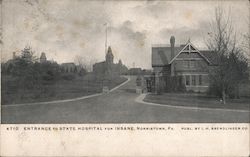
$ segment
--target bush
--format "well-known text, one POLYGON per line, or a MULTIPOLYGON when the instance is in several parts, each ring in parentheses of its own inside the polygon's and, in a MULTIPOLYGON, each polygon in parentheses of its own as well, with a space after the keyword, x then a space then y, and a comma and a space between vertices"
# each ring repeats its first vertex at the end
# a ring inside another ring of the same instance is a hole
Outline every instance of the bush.
POLYGON ((166 92, 184 92, 186 91, 186 87, 185 86, 182 82, 182 76, 175 76, 171 77, 167 77, 166 80, 166 86, 167 84, 166 92))
POLYGON ((83 76, 87 74, 87 71, 83 68, 81 68, 78 74, 79 76, 83 76))
MULTIPOLYGON (((222 88, 221 84, 218 83, 214 81, 210 81, 209 89, 208 90, 207 94, 210 95, 215 96, 222 97, 222 92, 221 94, 222 88)), ((226 92, 226 96, 228 96, 228 97, 233 99, 235 98, 239 98, 239 90, 238 85, 232 84, 230 84, 230 86, 229 84, 225 90, 226 92)))
POLYGON ((75 79, 75 75, 71 73, 65 73, 67 74, 63 74, 62 77, 64 80, 68 80, 69 81, 75 79))

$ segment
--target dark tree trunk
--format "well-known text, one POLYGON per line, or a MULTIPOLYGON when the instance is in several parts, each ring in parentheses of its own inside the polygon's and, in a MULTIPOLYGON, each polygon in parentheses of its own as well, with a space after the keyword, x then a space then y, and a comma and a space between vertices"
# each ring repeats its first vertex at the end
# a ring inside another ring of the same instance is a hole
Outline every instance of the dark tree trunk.
POLYGON ((222 100, 223 104, 226 104, 226 94, 224 86, 222 88, 222 100))

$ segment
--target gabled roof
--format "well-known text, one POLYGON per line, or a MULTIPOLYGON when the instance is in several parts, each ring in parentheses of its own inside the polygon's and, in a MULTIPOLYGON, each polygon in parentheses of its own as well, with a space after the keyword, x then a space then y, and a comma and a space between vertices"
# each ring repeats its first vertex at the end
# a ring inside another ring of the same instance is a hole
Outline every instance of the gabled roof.
POLYGON ((217 65, 218 63, 217 58, 218 58, 216 53, 208 50, 204 50, 200 51, 190 42, 186 43, 188 44, 181 44, 180 46, 176 47, 174 47, 175 53, 173 58, 171 58, 171 47, 159 46, 153 46, 152 49, 152 66, 165 66, 172 63, 178 56, 181 52, 191 51, 192 52, 196 52, 200 54, 210 65, 217 65))
POLYGON ((188 43, 184 46, 186 47, 183 47, 181 51, 176 55, 175 56, 169 63, 170 64, 183 52, 187 52, 192 53, 190 52, 195 52, 199 54, 210 64, 211 64, 209 60, 207 60, 209 59, 205 57, 207 56, 205 56, 201 53, 200 52, 189 40, 188 43))
MULTIPOLYGON (((172 60, 171 55, 171 47, 152 47, 152 65, 155 66, 163 66, 169 64, 170 61, 172 60)), ((176 47, 174 48, 175 50, 175 55, 179 53, 178 52, 183 48, 181 47, 176 47)))

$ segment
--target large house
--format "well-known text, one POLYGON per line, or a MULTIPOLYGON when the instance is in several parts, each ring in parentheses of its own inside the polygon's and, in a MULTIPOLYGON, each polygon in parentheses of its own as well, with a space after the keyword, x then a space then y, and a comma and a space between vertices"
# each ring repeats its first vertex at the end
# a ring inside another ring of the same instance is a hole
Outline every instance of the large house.
POLYGON ((155 85, 156 89, 161 88, 166 90, 173 86, 177 87, 183 87, 187 91, 203 92, 207 91, 209 84, 209 71, 216 67, 217 63, 217 57, 216 53, 208 50, 199 50, 189 41, 185 44, 180 45, 176 46, 175 43, 175 37, 171 35, 170 42, 170 46, 164 45, 157 45, 152 46, 152 65, 155 77, 155 85))

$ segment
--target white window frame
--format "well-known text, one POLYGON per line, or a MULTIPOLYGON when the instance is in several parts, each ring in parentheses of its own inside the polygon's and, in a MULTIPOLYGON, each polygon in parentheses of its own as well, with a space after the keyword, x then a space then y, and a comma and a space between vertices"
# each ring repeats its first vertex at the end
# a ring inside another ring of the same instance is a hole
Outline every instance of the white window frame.
MULTIPOLYGON (((199 85, 199 82, 197 83, 197 79, 196 81, 196 85, 193 85, 192 82, 192 77, 190 77, 194 75, 195 77, 197 74, 198 77, 199 78, 199 75, 204 76, 208 76, 208 74, 198 74, 186 73, 184 74, 180 74, 178 75, 182 75, 184 79, 185 85, 185 86, 190 87, 209 87, 206 85, 199 85), (186 76, 189 76, 189 85, 186 84, 186 76)), ((198 78, 198 81, 200 80, 198 78)))

